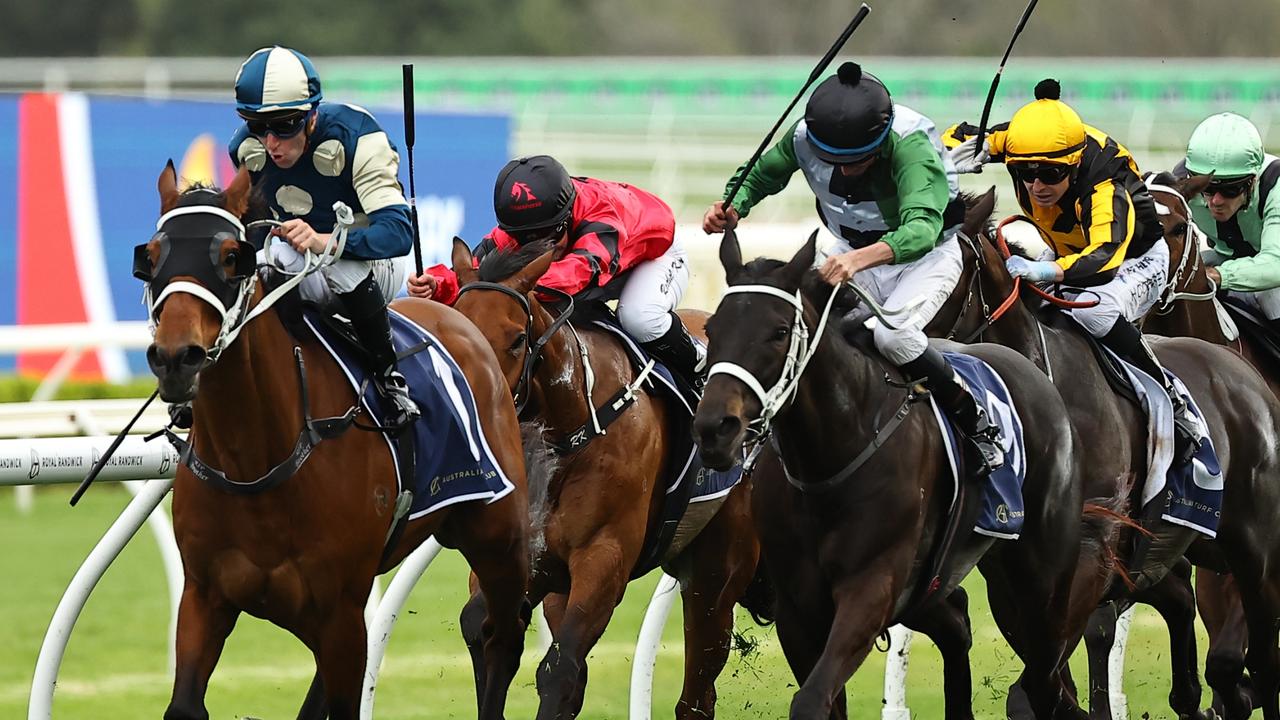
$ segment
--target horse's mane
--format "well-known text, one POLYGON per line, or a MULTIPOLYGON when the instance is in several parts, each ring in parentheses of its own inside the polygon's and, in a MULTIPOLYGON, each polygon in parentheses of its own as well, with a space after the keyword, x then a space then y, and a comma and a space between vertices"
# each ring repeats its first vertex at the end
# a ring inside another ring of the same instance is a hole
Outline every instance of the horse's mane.
POLYGON ((486 282, 500 282, 509 278, 525 268, 531 262, 552 249, 552 242, 537 242, 508 249, 496 248, 483 256, 478 269, 478 280, 486 282))
MULTIPOLYGON (((225 207, 226 201, 225 192, 215 185, 198 181, 182 191, 174 207, 208 206, 225 207)), ((271 217, 270 208, 265 197, 255 186, 249 194, 247 210, 241 220, 246 223, 271 217)))
MULTIPOLYGON (((833 287, 822 279, 816 268, 810 268, 803 276, 800 290, 805 299, 818 310, 824 307, 833 291, 833 287)), ((769 258, 759 257, 745 264, 742 269, 740 277, 750 280, 763 280, 785 265, 785 261, 769 258)), ((839 317, 854 309, 859 302, 859 298, 845 284, 834 290, 838 294, 833 304, 832 316, 839 317)))

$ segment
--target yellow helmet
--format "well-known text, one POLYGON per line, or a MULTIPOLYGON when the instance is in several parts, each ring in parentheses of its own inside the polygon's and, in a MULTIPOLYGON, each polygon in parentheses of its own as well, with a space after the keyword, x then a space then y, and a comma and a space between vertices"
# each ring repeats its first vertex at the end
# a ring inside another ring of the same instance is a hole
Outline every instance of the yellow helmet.
POLYGON ((1033 162, 1074 165, 1079 163, 1082 156, 1086 137, 1084 123, 1075 111, 1060 100, 1060 85, 1056 80, 1046 79, 1035 86, 1035 101, 1026 105, 1015 113, 1004 136, 1004 148, 992 148, 997 153, 1003 149, 1006 163, 1033 162))

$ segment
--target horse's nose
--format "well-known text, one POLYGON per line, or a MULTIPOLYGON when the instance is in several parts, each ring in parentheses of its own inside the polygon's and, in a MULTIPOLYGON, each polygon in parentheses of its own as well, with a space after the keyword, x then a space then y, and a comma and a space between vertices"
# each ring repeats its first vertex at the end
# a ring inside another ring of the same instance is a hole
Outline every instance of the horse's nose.
POLYGON ((207 350, 199 345, 191 344, 172 350, 165 348, 153 343, 148 349, 146 355, 149 366, 154 374, 160 378, 173 374, 182 375, 191 375, 199 371, 207 357, 207 350))
POLYGON ((694 430, 695 436, 703 447, 714 447, 736 438, 742 427, 742 422, 736 415, 722 415, 718 418, 713 415, 700 415, 694 420, 694 430))

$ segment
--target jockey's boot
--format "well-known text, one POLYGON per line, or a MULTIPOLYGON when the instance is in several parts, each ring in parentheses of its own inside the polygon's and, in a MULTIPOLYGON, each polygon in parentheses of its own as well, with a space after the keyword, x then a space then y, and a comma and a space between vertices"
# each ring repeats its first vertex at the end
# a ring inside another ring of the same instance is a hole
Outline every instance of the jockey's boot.
POLYGON ((406 380, 396 367, 396 361, 386 303, 374 277, 371 273, 352 291, 338 295, 345 314, 351 322, 357 337, 372 360, 374 371, 374 381, 381 394, 391 401, 392 409, 386 424, 392 428, 403 428, 420 417, 420 410, 409 394, 406 380))
POLYGON ((991 422, 968 388, 939 350, 929 346, 921 356, 902 365, 902 369, 912 381, 922 379, 943 410, 955 423, 965 442, 970 478, 975 480, 984 477, 1005 463, 1003 440, 999 427, 991 422))
POLYGON ((1170 522, 1162 517, 1169 507, 1170 493, 1166 488, 1142 508, 1138 518, 1145 532, 1138 539, 1134 555, 1130 560, 1130 576, 1137 590, 1144 590, 1158 583, 1181 558, 1195 532, 1189 528, 1170 522))
POLYGON ((1117 319, 1114 326, 1099 340, 1127 361, 1161 383, 1172 404, 1174 416, 1174 463, 1180 466, 1190 462, 1200 443, 1199 423, 1192 417, 1186 399, 1175 389, 1152 350, 1136 327, 1122 317, 1117 319))
POLYGON ((696 393, 700 395, 705 381, 705 349, 693 339, 676 312, 669 312, 671 319, 671 325, 663 335, 653 340, 641 343, 645 350, 661 361, 696 393))

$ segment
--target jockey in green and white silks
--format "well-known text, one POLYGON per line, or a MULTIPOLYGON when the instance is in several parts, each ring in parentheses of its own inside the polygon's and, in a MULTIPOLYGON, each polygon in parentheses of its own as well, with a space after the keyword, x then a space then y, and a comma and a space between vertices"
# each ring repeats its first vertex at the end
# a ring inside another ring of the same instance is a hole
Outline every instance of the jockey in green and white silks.
POLYGON ((1195 223, 1211 240, 1213 247, 1203 253, 1210 277, 1219 287, 1261 312, 1275 328, 1280 329, 1280 193, 1274 192, 1280 179, 1280 157, 1265 153, 1259 132, 1248 119, 1232 113, 1220 113, 1203 120, 1191 135, 1185 158, 1173 172, 1179 177, 1212 175, 1212 179, 1203 192, 1189 202, 1195 223))
POLYGON ((944 152, 936 127, 926 116, 893 102, 882 82, 853 63, 843 63, 835 75, 821 82, 809 99, 804 116, 748 172, 730 209, 717 202, 705 214, 703 228, 710 234, 731 227, 765 197, 780 192, 798 170, 802 172, 816 198, 819 218, 839 242, 819 270, 834 285, 851 279, 891 310, 912 306, 912 316, 895 330, 878 323, 872 333, 880 354, 911 378, 923 379, 966 439, 974 477, 986 474, 1004 462, 1000 435, 941 353, 930 347, 923 330, 951 294, 962 272, 962 253, 955 235, 964 216, 954 167, 944 152))

